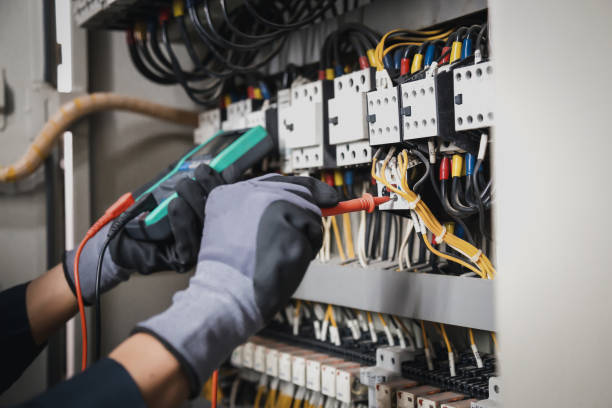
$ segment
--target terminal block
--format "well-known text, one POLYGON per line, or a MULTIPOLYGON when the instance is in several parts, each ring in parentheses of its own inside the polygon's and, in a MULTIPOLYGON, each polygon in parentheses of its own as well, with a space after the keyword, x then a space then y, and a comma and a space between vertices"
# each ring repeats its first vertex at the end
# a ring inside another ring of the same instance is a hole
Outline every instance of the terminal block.
POLYGON ((411 140, 415 139, 433 137, 438 135, 438 114, 436 98, 436 81, 432 74, 426 77, 418 80, 405 83, 400 86, 401 98, 402 105, 401 110, 403 133, 403 140, 411 140))
POLYGON ((493 67, 491 61, 481 63, 453 70, 455 125, 455 130, 457 131, 477 129, 492 126, 494 122, 494 86, 493 67))
MULTIPOLYGON (((379 210, 402 210, 411 209, 409 203, 399 195, 394 192, 389 190, 385 185, 377 181, 377 186, 378 196, 387 196, 391 198, 388 202, 384 203, 379 206, 379 210)), ((389 161, 385 170, 385 175, 387 180, 393 187, 398 187, 402 181, 398 179, 399 173, 397 162, 394 158, 389 161)), ((408 167, 409 169, 416 166, 420 163, 416 158, 409 156, 409 163, 408 167)), ((381 160, 376 163, 376 170, 379 175, 383 164, 381 160)))
POLYGON ((253 111, 253 101, 250 99, 245 99, 240 101, 234 102, 228 105, 226 109, 226 113, 227 119, 222 122, 222 130, 227 131, 243 129, 247 127, 247 115, 253 111))
POLYGON ((329 145, 327 121, 327 100, 333 96, 333 86, 331 81, 320 80, 291 88, 291 98, 290 107, 279 110, 279 135, 284 141, 287 148, 291 149, 291 167, 295 170, 328 167, 335 167, 335 149, 329 145))
POLYGON ((198 125, 194 132, 194 141, 197 145, 203 143, 209 139, 217 133, 221 128, 221 110, 217 108, 200 113, 198 117, 199 124, 198 125))
POLYGON ((338 166, 342 166, 369 163, 371 159, 371 150, 368 140, 368 128, 366 119, 367 113, 367 106, 366 93, 374 89, 374 70, 369 68, 343 75, 334 79, 334 97, 328 101, 329 121, 329 140, 331 145, 336 145, 336 161, 338 166))

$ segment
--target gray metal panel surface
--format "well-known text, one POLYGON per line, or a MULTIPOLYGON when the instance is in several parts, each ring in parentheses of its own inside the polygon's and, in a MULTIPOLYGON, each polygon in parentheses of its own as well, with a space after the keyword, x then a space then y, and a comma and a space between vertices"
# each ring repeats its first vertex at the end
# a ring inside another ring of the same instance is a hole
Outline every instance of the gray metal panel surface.
POLYGON ((361 309, 371 311, 388 313, 407 317, 491 331, 495 330, 494 315, 493 281, 478 278, 446 276, 442 275, 408 272, 400 272, 373 266, 364 269, 357 264, 343 265, 333 262, 323 264, 315 260, 310 266, 304 279, 294 295, 295 298, 361 309))

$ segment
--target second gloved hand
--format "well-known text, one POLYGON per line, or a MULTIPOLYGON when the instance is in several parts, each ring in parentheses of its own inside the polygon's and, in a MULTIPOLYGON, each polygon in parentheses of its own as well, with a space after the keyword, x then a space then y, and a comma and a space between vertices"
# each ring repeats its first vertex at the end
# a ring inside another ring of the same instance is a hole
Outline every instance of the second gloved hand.
POLYGON ((187 289, 176 294, 170 309, 139 324, 135 331, 149 333, 156 337, 178 358, 188 375, 192 393, 197 393, 202 384, 234 348, 263 327, 289 300, 301 281, 308 265, 320 249, 322 241, 321 208, 337 205, 338 199, 336 191, 326 184, 310 177, 286 177, 270 175, 260 178, 216 188, 209 196, 206 206, 203 235, 196 273, 192 278, 187 289))
MULTIPOLYGON (((103 293, 129 278, 134 271, 145 275, 160 271, 173 270, 179 272, 186 272, 195 266, 200 245, 204 215, 204 206, 209 193, 217 186, 224 183, 219 173, 203 163, 194 171, 194 179, 186 178, 179 180, 175 187, 178 197, 169 205, 168 216, 173 235, 167 241, 144 241, 131 238, 125 230, 120 231, 111 241, 108 249, 105 254, 101 272, 100 291, 103 293)), ((86 244, 81 254, 79 269, 81 290, 86 303, 91 304, 94 299, 97 262, 112 223, 110 223, 93 236, 86 244)), ((70 287, 74 293, 74 262, 76 249, 65 252, 63 265, 65 276, 70 287)))

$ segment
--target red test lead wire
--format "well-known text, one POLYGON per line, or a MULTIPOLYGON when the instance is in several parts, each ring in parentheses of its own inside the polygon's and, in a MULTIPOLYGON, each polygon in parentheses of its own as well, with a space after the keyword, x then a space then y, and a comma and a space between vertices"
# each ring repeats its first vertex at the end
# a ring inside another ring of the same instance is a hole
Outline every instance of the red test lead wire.
POLYGON ((340 203, 333 207, 321 209, 322 215, 324 217, 359 211, 364 210, 368 212, 374 212, 375 207, 390 200, 390 197, 385 196, 381 197, 375 197, 368 193, 364 193, 362 197, 350 200, 338 202, 340 203))
POLYGON ((84 247, 89 240, 107 224, 122 213, 134 203, 134 199, 131 193, 127 193, 122 196, 106 210, 103 216, 92 225, 79 245, 76 252, 74 262, 74 280, 81 325, 82 339, 82 370, 85 370, 87 365, 87 326, 84 305, 80 283, 79 264, 81 254, 84 247))

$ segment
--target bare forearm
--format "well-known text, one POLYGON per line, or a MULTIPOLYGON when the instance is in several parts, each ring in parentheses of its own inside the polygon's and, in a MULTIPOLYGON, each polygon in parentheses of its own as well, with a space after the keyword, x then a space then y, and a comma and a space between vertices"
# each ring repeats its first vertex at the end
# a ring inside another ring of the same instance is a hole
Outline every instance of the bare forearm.
POLYGON ((37 344, 41 344, 46 341, 49 337, 76 313, 77 309, 76 298, 72 292, 64 276, 62 265, 59 264, 41 276, 31 282, 28 286, 26 292, 26 305, 32 336, 37 344))
POLYGON ((178 406, 189 397, 189 387, 187 378, 183 372, 179 363, 173 355, 154 337, 144 333, 137 333, 120 344, 109 356, 124 367, 138 386, 146 403, 150 408, 173 407, 178 406))

